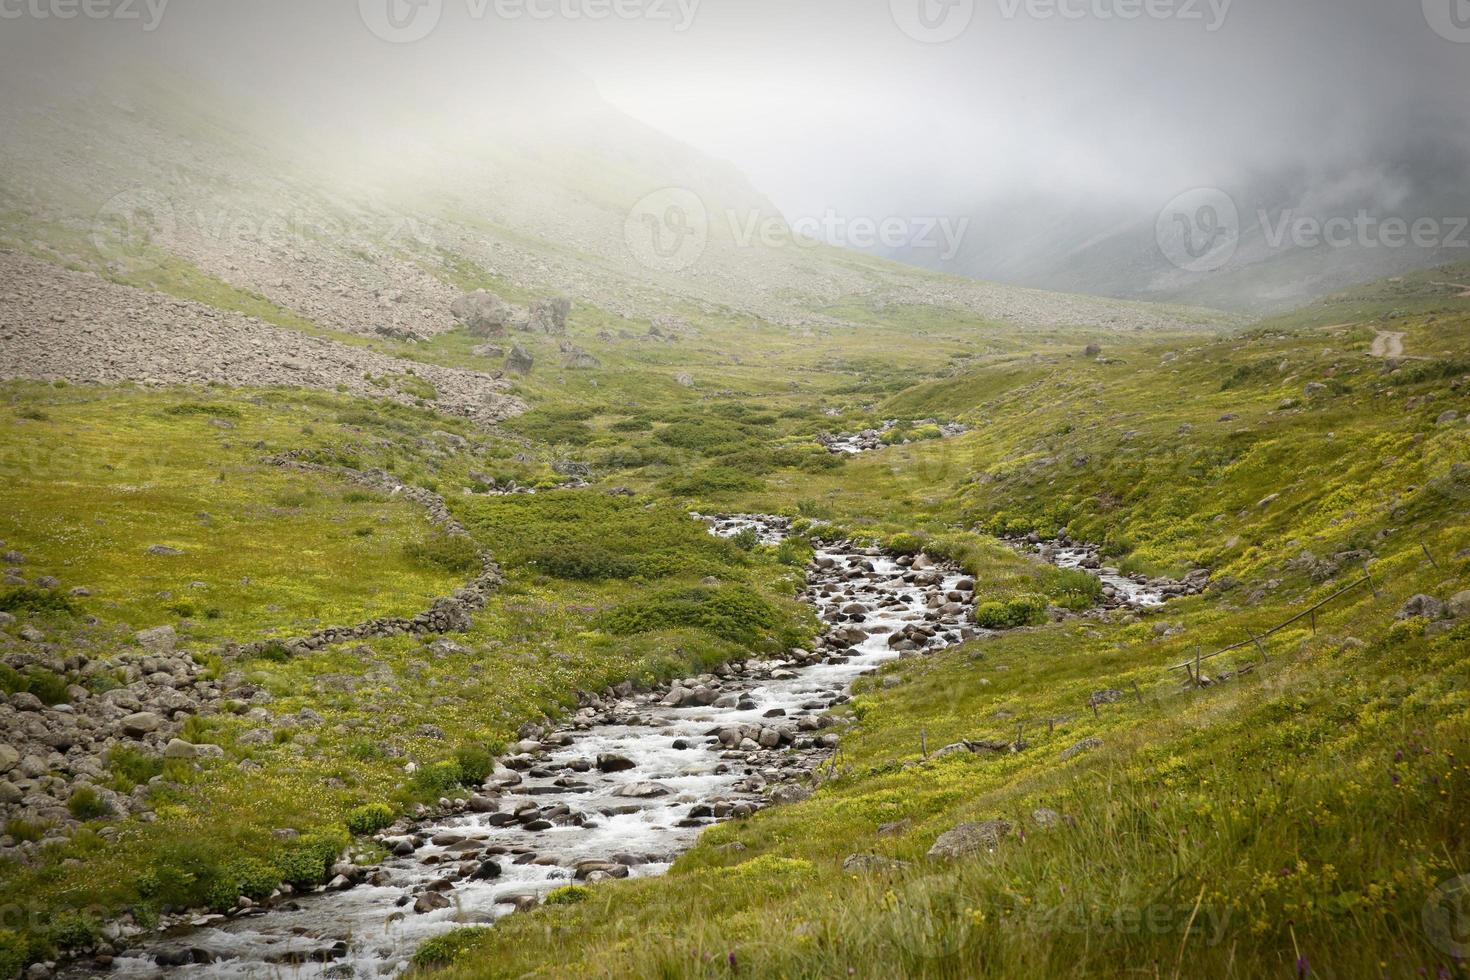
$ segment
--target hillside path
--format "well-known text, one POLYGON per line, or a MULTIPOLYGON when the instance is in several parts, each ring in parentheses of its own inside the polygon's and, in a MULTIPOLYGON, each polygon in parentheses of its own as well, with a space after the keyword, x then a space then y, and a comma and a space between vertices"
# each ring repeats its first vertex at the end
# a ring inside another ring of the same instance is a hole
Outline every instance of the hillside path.
POLYGON ((1403 339, 1405 335, 1403 332, 1392 332, 1379 330, 1374 340, 1370 353, 1372 357, 1398 359, 1404 357, 1403 339))

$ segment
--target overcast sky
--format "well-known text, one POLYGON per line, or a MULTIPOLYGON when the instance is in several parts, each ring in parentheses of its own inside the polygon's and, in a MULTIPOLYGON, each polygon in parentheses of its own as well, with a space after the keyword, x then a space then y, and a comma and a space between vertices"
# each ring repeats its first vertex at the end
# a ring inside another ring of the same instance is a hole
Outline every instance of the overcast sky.
MULTIPOLYGON (((1425 142, 1465 142, 1470 120, 1470 35, 1457 42, 1451 4, 1470 22, 1470 0, 1389 0, 575 0, 171 0, 151 33, 138 21, 92 24, 34 16, 75 0, 0 0, 0 55, 39 50, 37 37, 82 50, 82 38, 120 50, 191 59, 256 91, 299 98, 305 106, 325 91, 360 93, 391 84, 399 96, 429 105, 449 95, 496 100, 495 70, 522 58, 540 62, 537 85, 549 75, 586 76, 611 103, 662 130, 737 165, 788 214, 947 214, 1030 193, 1149 202, 1194 185, 1219 185, 1242 173, 1298 166, 1373 179, 1425 142), (435 26, 422 40, 394 44, 372 33, 370 22, 381 28, 435 26), (943 43, 925 43, 924 11, 934 35, 956 35, 943 43), (645 13, 640 17, 595 16, 611 8, 645 13), (1044 15, 1058 4, 1078 16, 1044 15), (399 21, 387 20, 389 4, 398 4, 399 21)), ((145 22, 166 0, 90 0, 135 7, 145 22)))

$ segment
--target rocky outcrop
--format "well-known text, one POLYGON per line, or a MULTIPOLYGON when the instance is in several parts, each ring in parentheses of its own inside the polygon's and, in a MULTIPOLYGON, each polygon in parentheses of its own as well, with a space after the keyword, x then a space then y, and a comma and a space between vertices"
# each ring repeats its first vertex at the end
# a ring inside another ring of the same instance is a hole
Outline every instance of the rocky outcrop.
POLYGON ((564 336, 567 332, 567 322, 571 308, 571 302, 565 298, 554 297, 536 301, 531 308, 528 326, 531 332, 552 336, 564 336))
POLYGON ((489 338, 502 336, 516 317, 516 311, 497 296, 484 290, 478 290, 460 297, 452 304, 451 311, 457 321, 465 326, 468 331, 476 337, 489 338))
MULTIPOLYGON (((414 404, 419 397, 367 380, 402 375, 406 362, 382 353, 279 327, 252 317, 108 282, 91 274, 65 270, 25 256, 0 251, 0 291, 0 341, 6 354, 0 361, 0 377, 95 383, 139 382, 152 385, 221 384, 236 386, 285 386, 340 391, 356 396, 414 404)), ((526 411, 523 402, 505 394, 506 383, 490 375, 410 361, 415 377, 436 389, 431 404, 439 410, 490 425, 526 411)))

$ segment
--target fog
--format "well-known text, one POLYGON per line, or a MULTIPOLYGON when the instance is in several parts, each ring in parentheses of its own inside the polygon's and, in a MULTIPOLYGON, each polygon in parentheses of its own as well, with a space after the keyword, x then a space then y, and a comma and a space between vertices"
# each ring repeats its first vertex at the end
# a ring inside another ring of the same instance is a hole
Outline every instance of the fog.
POLYGON ((1470 30, 1461 30, 1465 0, 1386 3, 1380 0, 620 0, 341 0, 332 3, 90 0, 113 17, 57 19, 58 8, 82 0, 2 0, 0 52, 14 71, 25 65, 85 74, 115 59, 166 62, 282 108, 314 126, 346 125, 373 132, 388 146, 430 121, 483 123, 511 110, 549 117, 594 90, 617 109, 738 168, 788 215, 961 216, 1032 202, 1044 209, 1150 216, 1179 191, 1290 178, 1300 199, 1319 203, 1463 198, 1470 150, 1470 30))

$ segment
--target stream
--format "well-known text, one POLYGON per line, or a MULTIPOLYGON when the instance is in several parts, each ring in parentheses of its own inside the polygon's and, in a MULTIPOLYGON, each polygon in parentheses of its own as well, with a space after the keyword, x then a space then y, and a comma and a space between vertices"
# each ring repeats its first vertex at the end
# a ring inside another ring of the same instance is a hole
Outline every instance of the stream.
MULTIPOLYGON (((484 924, 540 902, 547 892, 572 884, 662 874, 710 825, 808 794, 811 775, 838 743, 828 711, 848 699, 853 680, 892 659, 929 652, 984 634, 971 623, 975 584, 955 566, 843 543, 819 548, 809 568, 805 597, 826 627, 813 651, 791 651, 784 659, 731 663, 712 672, 639 693, 627 684, 584 698, 574 717, 550 731, 514 744, 475 796, 424 822, 396 824, 376 837, 393 856, 375 868, 360 869, 313 894, 279 897, 268 907, 247 908, 178 925, 113 959, 113 975, 137 979, 179 974, 243 978, 368 978, 400 972, 423 940, 465 924, 484 924)), ((700 517, 714 534, 729 537, 753 527, 761 544, 777 544, 789 531, 788 520, 758 515, 700 517)), ((1109 591, 1134 607, 1159 606, 1166 597, 1155 588, 1103 570, 1109 591)), ((1061 567, 1094 565, 1085 549, 1036 549, 1061 567)))
MULTIPOLYGON (((372 977, 399 972, 423 940, 461 925, 490 923, 568 884, 661 874, 709 825, 807 794, 811 773, 837 745, 826 712, 847 699, 852 681, 890 659, 932 651, 981 634, 969 621, 974 585, 955 567, 844 544, 819 549, 809 570, 805 596, 828 627, 813 651, 793 651, 786 659, 737 663, 645 693, 626 685, 587 699, 572 719, 535 739, 516 743, 475 797, 455 812, 412 826, 396 825, 378 837, 394 855, 352 887, 346 880, 315 894, 280 898, 272 905, 196 920, 115 957, 113 975, 138 978, 182 974, 224 977, 372 977)), ((764 543, 778 542, 789 528, 784 519, 758 517, 704 518, 712 532, 726 537, 753 526, 764 543)))

